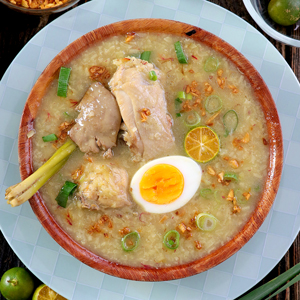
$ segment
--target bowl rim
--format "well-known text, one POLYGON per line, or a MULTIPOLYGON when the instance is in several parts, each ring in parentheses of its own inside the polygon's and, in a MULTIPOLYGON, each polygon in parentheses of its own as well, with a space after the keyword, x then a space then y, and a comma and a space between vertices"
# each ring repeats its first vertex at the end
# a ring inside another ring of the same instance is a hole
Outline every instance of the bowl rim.
POLYGON ((54 13, 58 13, 63 11, 67 9, 71 6, 74 5, 80 1, 81 0, 68 0, 65 2, 59 5, 52 7, 43 9, 39 9, 27 8, 10 3, 9 0, 0 0, 0 3, 2 3, 11 9, 12 9, 19 12, 31 15, 48 15, 54 13))
POLYGON ((247 10, 251 16, 261 29, 271 37, 281 42, 291 46, 300 47, 300 40, 297 40, 287 36, 275 30, 265 22, 262 18, 257 12, 253 6, 251 0, 243 0, 245 6, 247 10))
POLYGON ((70 44, 53 59, 41 74, 31 91, 25 105, 20 124, 18 145, 21 176, 22 180, 29 176, 33 171, 32 160, 32 141, 27 137, 27 133, 34 129, 34 121, 38 108, 41 99, 51 81, 58 76, 59 68, 75 57, 78 51, 84 51, 90 45, 114 35, 125 34, 131 32, 163 32, 188 37, 206 44, 232 61, 248 79, 268 121, 267 126, 269 141, 269 149, 270 157, 267 176, 264 187, 264 191, 253 213, 240 232, 224 245, 220 247, 208 255, 192 262, 172 267, 154 268, 145 266, 141 267, 132 267, 109 261, 91 252, 72 239, 58 224, 47 208, 39 192, 31 198, 30 204, 39 221, 46 230, 63 248, 80 261, 104 273, 126 279, 145 281, 158 281, 178 279, 200 273, 213 267, 227 259, 241 248, 256 232, 266 217, 272 205, 279 187, 283 162, 283 145, 281 127, 275 104, 269 89, 258 72, 246 58, 232 46, 218 37, 198 27, 177 21, 161 19, 133 19, 113 23, 93 30, 82 36, 70 44))

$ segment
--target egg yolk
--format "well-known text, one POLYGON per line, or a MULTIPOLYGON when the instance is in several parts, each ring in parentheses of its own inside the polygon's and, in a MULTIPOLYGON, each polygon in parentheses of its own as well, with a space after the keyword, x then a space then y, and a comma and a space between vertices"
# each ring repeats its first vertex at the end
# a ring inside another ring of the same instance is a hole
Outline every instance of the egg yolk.
POLYGON ((184 186, 184 178, 181 172, 175 167, 171 165, 165 164, 158 164, 148 169, 144 174, 140 182, 140 192, 143 199, 148 202, 156 204, 166 204, 170 203, 174 201, 182 194, 184 186))

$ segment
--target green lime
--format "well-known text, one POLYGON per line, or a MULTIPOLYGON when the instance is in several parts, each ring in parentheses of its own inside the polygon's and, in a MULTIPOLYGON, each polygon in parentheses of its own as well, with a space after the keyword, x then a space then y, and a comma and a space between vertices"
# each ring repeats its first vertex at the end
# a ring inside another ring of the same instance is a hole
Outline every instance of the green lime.
POLYGON ((1 279, 0 286, 0 291, 3 296, 8 300, 25 300, 29 298, 33 291, 34 287, 34 283, 32 278, 28 271, 24 268, 20 267, 16 267, 9 270, 4 273, 1 279))
POLYGON ((286 26, 292 25, 296 23, 300 18, 300 0, 271 0, 269 3, 268 7, 268 11, 269 15, 272 19, 272 20, 281 25, 286 26))

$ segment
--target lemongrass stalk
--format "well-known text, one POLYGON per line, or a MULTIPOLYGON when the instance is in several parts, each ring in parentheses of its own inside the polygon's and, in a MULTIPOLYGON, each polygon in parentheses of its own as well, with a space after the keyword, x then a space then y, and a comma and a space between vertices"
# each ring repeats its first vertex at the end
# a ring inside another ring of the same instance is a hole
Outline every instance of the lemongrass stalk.
POLYGON ((300 274, 296 276, 291 280, 289 281, 283 286, 279 289, 266 299, 267 300, 271 299, 272 298, 281 292, 285 290, 289 287, 294 284, 300 280, 300 274))
MULTIPOLYGON (((274 279, 268 282, 247 294, 240 298, 237 299, 240 300, 261 300, 266 298, 267 296, 281 288, 286 282, 292 280, 293 278, 298 279, 298 276, 300 272, 300 263, 298 263, 298 264, 288 270, 274 279)), ((275 294, 271 295, 274 296, 275 294)))
POLYGON ((21 182, 8 190, 7 189, 6 199, 10 200, 15 197, 17 196, 26 190, 35 182, 42 176, 54 167, 57 163, 61 162, 64 158, 68 157, 76 148, 76 144, 73 141, 69 140, 55 152, 50 159, 31 175, 21 182))
POLYGON ((25 190, 37 180, 49 169, 49 165, 52 166, 51 162, 53 162, 53 159, 59 155, 60 155, 62 151, 70 146, 70 144, 69 139, 67 142, 56 151, 48 161, 32 174, 24 180, 18 184, 15 185, 11 187, 6 190, 6 197, 8 200, 15 197, 16 196, 21 193, 25 190))
POLYGON ((48 161, 26 179, 18 184, 8 188, 6 192, 5 198, 9 201, 6 201, 13 206, 19 205, 23 203, 31 197, 40 187, 62 167, 65 162, 72 152, 77 148, 76 144, 72 140, 68 140, 67 142, 56 151, 48 161), (33 190, 35 192, 32 194, 33 190))
POLYGON ((60 162, 50 170, 42 176, 32 185, 23 193, 19 196, 10 200, 8 200, 8 204, 9 204, 13 207, 18 206, 22 204, 33 196, 45 183, 61 169, 68 159, 69 158, 65 158, 64 160, 60 162))

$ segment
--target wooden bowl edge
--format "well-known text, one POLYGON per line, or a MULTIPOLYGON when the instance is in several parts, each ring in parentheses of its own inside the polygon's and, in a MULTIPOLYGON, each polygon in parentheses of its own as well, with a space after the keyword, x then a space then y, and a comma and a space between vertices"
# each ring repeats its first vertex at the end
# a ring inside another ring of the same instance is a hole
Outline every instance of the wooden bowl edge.
MULTIPOLYGON (((193 262, 175 267, 155 269, 153 268, 134 268, 107 261, 82 247, 78 243, 73 240, 74 244, 71 250, 67 249, 63 238, 58 243, 71 254, 83 262, 105 273, 127 279, 147 281, 156 281, 177 279, 197 274, 217 265, 228 258, 235 253, 250 239, 260 226, 267 215, 271 207, 278 189, 282 170, 282 161, 283 153, 281 128, 277 111, 270 92, 260 75, 246 58, 229 44, 210 33, 198 27, 176 21, 157 19, 140 19, 123 21, 104 26, 94 30, 84 35, 72 43, 63 50, 53 59, 40 76, 28 97, 22 117, 19 134, 19 153, 21 178, 23 179, 30 175, 32 171, 32 159, 27 160, 22 154, 32 151, 31 140, 27 138, 28 130, 33 129, 33 124, 38 108, 38 104, 35 99, 40 99, 48 86, 44 86, 44 90, 36 90, 41 81, 48 78, 48 85, 52 80, 56 73, 49 77, 50 70, 55 63, 56 71, 64 64, 77 55, 75 51, 85 49, 88 45, 94 43, 111 35, 115 35, 121 32, 126 33, 125 30, 132 25, 132 22, 137 22, 133 31, 149 31, 144 27, 142 28, 141 24, 147 23, 151 31, 157 30, 159 20, 167 22, 173 26, 167 26, 164 30, 172 28, 172 33, 177 34, 178 26, 182 26, 183 30, 178 34, 182 36, 187 32, 195 30, 194 37, 200 34, 202 41, 227 57, 239 67, 242 60, 246 64, 248 69, 255 70, 249 79, 255 90, 263 83, 264 89, 264 95, 268 102, 264 103, 259 100, 264 109, 265 116, 271 118, 272 123, 277 126, 268 126, 268 131, 269 137, 273 137, 277 131, 276 138, 270 139, 271 143, 270 148, 270 164, 268 168, 268 175, 265 186, 271 194, 269 197, 265 196, 261 198, 255 211, 255 218, 251 217, 245 225, 243 230, 227 243, 209 255, 193 262), (266 115, 266 107, 274 107, 275 110, 271 116, 266 115), (71 50, 71 56, 64 53, 70 48, 71 50), (76 247, 85 250, 77 253, 76 247), (229 48, 231 51, 225 51, 223 47, 229 48), (102 266, 96 266, 100 261, 102 266), (88 253, 88 258, 83 253, 88 253), (275 186, 271 183, 275 181, 275 186), (116 267, 117 271, 112 267, 116 267)), ((42 200, 41 196, 37 193, 30 202, 33 210, 42 224, 52 237, 57 237, 57 233, 52 230, 53 219, 58 227, 59 226, 54 219, 45 218, 41 218, 41 208, 45 213, 49 213, 42 200), (37 207, 38 203, 42 206, 37 207)), ((61 229, 59 229, 64 238, 66 233, 61 229)), ((247 73, 247 70, 242 70, 247 73)))

